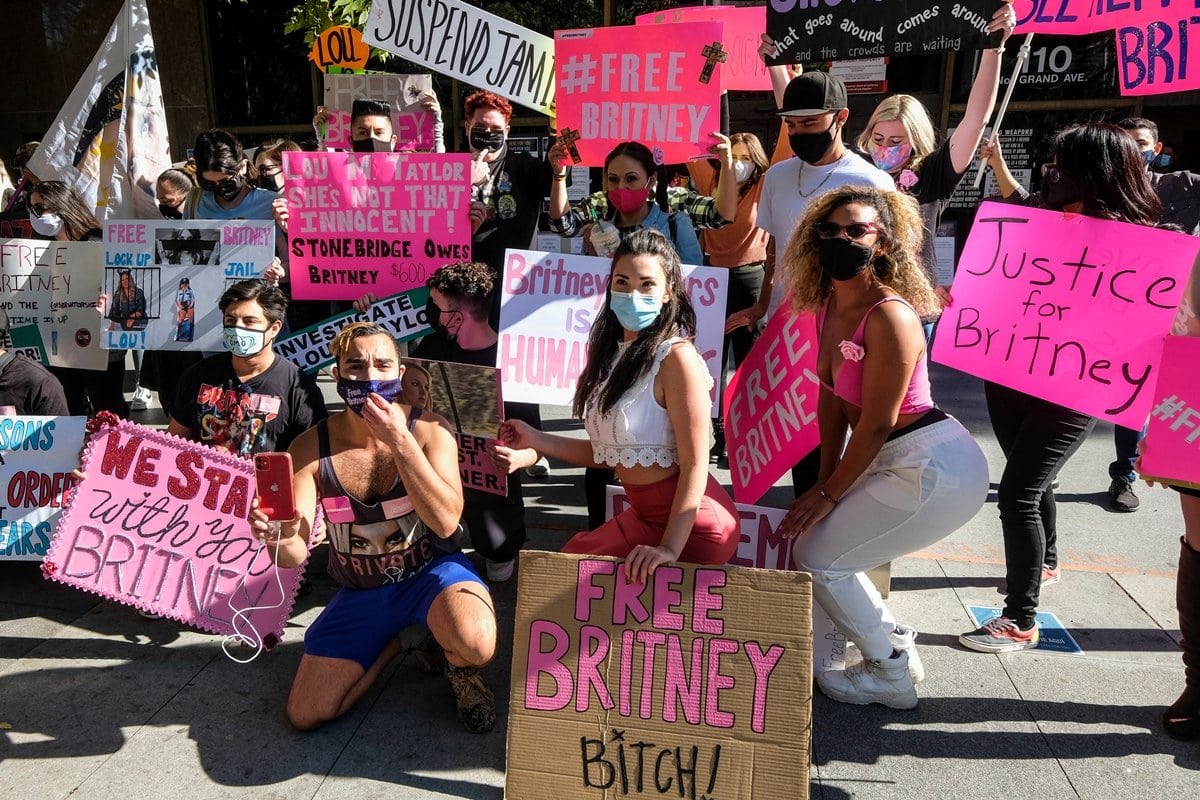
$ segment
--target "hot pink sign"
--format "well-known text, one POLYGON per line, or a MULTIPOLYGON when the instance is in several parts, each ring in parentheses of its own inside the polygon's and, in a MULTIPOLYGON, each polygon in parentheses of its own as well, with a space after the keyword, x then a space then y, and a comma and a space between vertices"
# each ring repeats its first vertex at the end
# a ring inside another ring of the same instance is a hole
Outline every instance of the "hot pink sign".
POLYGON ((1169 330, 1200 243, 1195 237, 1149 227, 997 203, 981 204, 953 285, 953 304, 944 311, 935 339, 933 357, 937 362, 1126 427, 1139 428, 1152 407, 1154 378, 1161 354, 1161 332, 1169 330))
POLYGON ((741 503, 754 503, 790 468, 820 443, 816 414, 820 384, 816 373, 817 337, 815 318, 811 315, 796 316, 787 300, 775 314, 726 389, 724 414, 734 496, 741 503))
POLYGON ((503 496, 507 495, 508 487, 508 474, 497 466, 488 453, 488 447, 499 443, 498 439, 476 436, 468 433, 456 432, 455 437, 458 443, 460 472, 463 487, 503 496))
POLYGON ((424 285, 429 274, 445 263, 470 259, 471 228, 469 222, 470 171, 468 154, 382 153, 315 153, 293 152, 284 154, 285 193, 289 212, 289 246, 292 295, 297 299, 354 300, 367 293, 389 295, 424 285))
POLYGON ((631 26, 555 31, 557 121, 560 135, 572 141, 585 165, 602 166, 606 155, 621 141, 638 141, 648 146, 663 163, 680 163, 707 153, 711 133, 720 129, 719 103, 722 68, 717 55, 721 41, 722 25, 711 22, 691 22, 662 26, 631 26))
POLYGON ((1115 33, 1118 62, 1118 73, 1122 96, 1132 96, 1179 92, 1200 88, 1200 29, 1200 15, 1186 17, 1175 22, 1157 21, 1118 28, 1115 33))
POLYGON ((766 6, 737 7, 733 6, 688 6, 636 16, 636 25, 650 25, 699 21, 719 22, 723 25, 722 44, 727 56, 722 65, 721 88, 727 90, 757 90, 770 91, 772 87, 767 68, 758 54, 761 33, 766 30, 766 6))
POLYGON ((50 579, 217 634, 242 634, 270 648, 281 639, 301 577, 301 569, 278 569, 252 535, 246 518, 255 490, 251 461, 125 421, 98 424, 85 446, 81 468, 87 477, 74 488, 43 564, 43 573, 50 579))
POLYGON ((1200 337, 1186 336, 1167 336, 1163 343, 1161 363, 1141 461, 1142 475, 1165 479, 1172 483, 1200 486, 1200 373, 1195 369, 1200 360, 1200 337))
POLYGON ((1128 26, 1141 26, 1158 21, 1173 24, 1196 13, 1195 0, 1012 0, 1017 19, 1016 33, 1038 33, 1060 35, 1080 35, 1112 30, 1128 26))

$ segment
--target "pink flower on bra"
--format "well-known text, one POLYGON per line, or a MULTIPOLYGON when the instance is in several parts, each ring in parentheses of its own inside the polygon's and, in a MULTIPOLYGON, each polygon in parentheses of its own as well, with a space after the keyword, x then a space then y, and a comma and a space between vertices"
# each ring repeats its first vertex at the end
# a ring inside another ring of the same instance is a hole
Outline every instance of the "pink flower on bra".
POLYGON ((904 189, 908 189, 914 186, 919 182, 919 178, 915 173, 908 169, 904 169, 901 173, 898 179, 899 186, 904 189))
POLYGON ((844 359, 848 361, 859 362, 865 357, 865 349, 860 345, 848 340, 842 340, 839 345, 839 349, 844 359))

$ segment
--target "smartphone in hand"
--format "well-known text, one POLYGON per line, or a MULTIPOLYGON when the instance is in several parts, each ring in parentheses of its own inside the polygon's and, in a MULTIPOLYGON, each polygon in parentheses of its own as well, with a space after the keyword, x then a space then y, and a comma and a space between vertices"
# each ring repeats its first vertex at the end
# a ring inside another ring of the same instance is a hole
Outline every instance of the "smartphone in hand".
POLYGON ((259 507, 271 521, 289 521, 295 519, 297 514, 292 481, 293 474, 290 454, 283 452, 269 452, 253 455, 259 507))

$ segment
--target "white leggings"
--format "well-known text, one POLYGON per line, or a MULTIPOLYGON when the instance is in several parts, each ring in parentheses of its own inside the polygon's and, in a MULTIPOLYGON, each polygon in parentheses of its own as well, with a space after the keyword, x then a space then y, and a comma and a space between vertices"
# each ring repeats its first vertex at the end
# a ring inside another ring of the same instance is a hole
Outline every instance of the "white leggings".
POLYGON ((894 649, 888 637, 894 622, 865 572, 904 555, 932 545, 970 520, 983 506, 989 487, 988 462, 976 442, 957 420, 948 418, 885 443, 871 465, 843 496, 834 510, 808 533, 799 535, 792 547, 798 567, 812 574, 814 599, 867 659, 888 658, 894 649))

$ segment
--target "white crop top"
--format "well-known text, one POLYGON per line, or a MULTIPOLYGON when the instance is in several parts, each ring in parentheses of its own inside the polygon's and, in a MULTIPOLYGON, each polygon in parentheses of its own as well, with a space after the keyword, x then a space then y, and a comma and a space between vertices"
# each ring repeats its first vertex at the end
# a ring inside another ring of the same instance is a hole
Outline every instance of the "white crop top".
MULTIPOLYGON (((678 450, 675 436, 666 409, 655 400, 653 385, 662 363, 673 345, 681 342, 703 364, 710 391, 713 381, 700 355, 688 339, 677 337, 664 341, 656 352, 652 366, 640 380, 628 389, 608 412, 602 415, 599 410, 599 398, 603 392, 605 384, 600 385, 589 400, 584 420, 596 463, 629 468, 639 465, 669 467, 678 462, 678 450)), ((622 343, 614 361, 623 355, 626 345, 622 343)))

